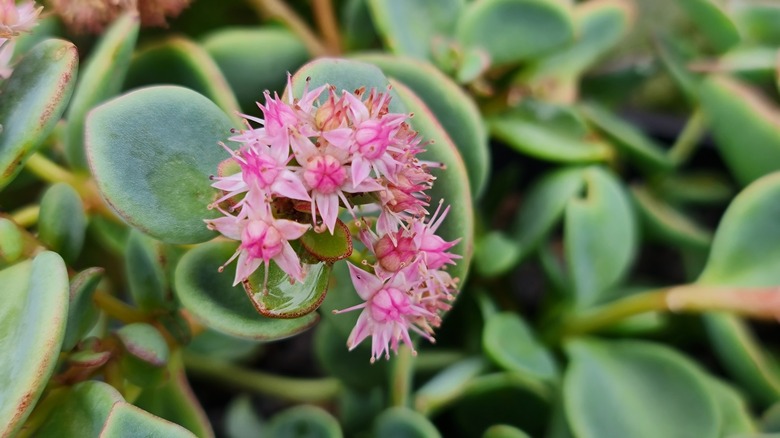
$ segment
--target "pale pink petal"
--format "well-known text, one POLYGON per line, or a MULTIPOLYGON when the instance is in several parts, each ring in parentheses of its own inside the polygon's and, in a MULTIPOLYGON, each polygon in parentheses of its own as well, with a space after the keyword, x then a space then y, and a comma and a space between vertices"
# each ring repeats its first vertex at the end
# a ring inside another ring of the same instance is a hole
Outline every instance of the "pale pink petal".
POLYGON ((348 265, 352 282, 358 295, 364 300, 368 300, 371 296, 382 288, 383 284, 379 278, 372 274, 357 267, 348 261, 348 265))
POLYGON ((227 237, 234 240, 241 240, 241 233, 243 229, 243 225, 244 221, 238 219, 232 216, 225 216, 219 218, 205 221, 211 229, 215 230, 227 237))
POLYGON ((369 176, 371 169, 370 162, 366 160, 360 155, 356 154, 353 159, 351 167, 351 171, 352 183, 353 186, 359 186, 369 176))
POLYGON ((316 145, 307 137, 300 135, 292 135, 290 138, 290 143, 297 161, 302 167, 306 163, 313 157, 319 154, 316 145))
POLYGON ((310 224, 302 224, 291 220, 279 219, 274 221, 273 225, 280 233, 285 240, 295 240, 299 238, 310 228, 310 224))
POLYGON ((243 179, 243 174, 240 172, 229 176, 216 178, 216 181, 212 185, 212 187, 228 192, 238 191, 246 188, 247 186, 243 179))
POLYGON ((333 235, 338 214, 338 208, 339 202, 337 193, 333 193, 328 195, 318 194, 313 195, 318 198, 317 203, 318 209, 324 223, 327 227, 331 234, 333 235))
POLYGON ((278 195, 293 199, 308 201, 311 199, 299 175, 296 174, 289 170, 283 170, 272 185, 271 190, 278 195))
POLYGON ((350 351, 357 347, 365 339, 372 334, 371 327, 373 324, 369 317, 367 309, 361 312, 361 313, 356 323, 347 340, 347 345, 350 351))
POLYGON ((275 257, 273 259, 281 269, 291 277, 297 281, 302 282, 304 281, 303 273, 299 258, 291 246, 288 242, 284 242, 282 252, 275 257))
POLYGON ((351 181, 347 181, 342 189, 344 192, 351 193, 371 192, 376 191, 384 190, 386 188, 372 178, 367 178, 355 186, 351 181))
POLYGON ((344 94, 353 123, 358 123, 371 117, 367 108, 364 103, 351 93, 345 93, 344 94))
POLYGON ((329 143, 339 148, 345 149, 349 149, 351 143, 351 139, 353 131, 351 128, 348 128, 338 128, 323 132, 322 135, 329 143))
POLYGON ((236 274, 233 285, 233 287, 245 280, 260 267, 263 262, 263 259, 254 258, 250 258, 246 252, 247 251, 241 251, 237 261, 236 274))

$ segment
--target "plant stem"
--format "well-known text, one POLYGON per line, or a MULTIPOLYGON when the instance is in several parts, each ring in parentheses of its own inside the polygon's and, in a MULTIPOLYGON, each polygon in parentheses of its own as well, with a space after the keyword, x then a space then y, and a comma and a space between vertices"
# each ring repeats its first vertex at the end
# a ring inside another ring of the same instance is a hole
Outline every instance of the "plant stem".
POLYGON ((40 205, 30 205, 17 210, 10 214, 10 218, 20 227, 27 228, 36 224, 38 220, 40 209, 40 205))
POLYGON ((411 348, 404 344, 399 347, 398 354, 391 366, 391 372, 392 374, 390 392, 390 402, 391 406, 407 407, 409 404, 409 397, 411 389, 414 367, 414 356, 416 353, 411 348))
POLYGON ((341 51, 341 37, 338 24, 334 10, 332 0, 313 0, 312 5, 314 12, 314 16, 317 26, 327 45, 330 54, 339 54, 341 51))
POLYGON ((147 316, 142 312, 102 290, 97 290, 93 296, 93 300, 98 308, 104 311, 108 316, 128 324, 130 323, 147 321, 147 316))
POLYGON ((285 23, 294 33, 298 35, 313 57, 323 56, 328 54, 328 50, 319 40, 317 36, 303 20, 286 4, 281 0, 248 0, 250 5, 262 16, 271 19, 275 18, 285 23))
POLYGON ((668 150, 668 155, 674 164, 678 166, 684 164, 690 157, 698 145, 707 128, 706 119, 701 109, 696 109, 687 122, 683 130, 672 147, 668 150))
POLYGON ((334 378, 310 379, 301 379, 285 377, 243 368, 227 362, 196 354, 184 352, 184 362, 186 370, 195 374, 199 374, 224 384, 253 391, 259 394, 269 395, 284 400, 295 402, 307 402, 316 403, 330 400, 340 393, 341 389, 340 382, 334 378))

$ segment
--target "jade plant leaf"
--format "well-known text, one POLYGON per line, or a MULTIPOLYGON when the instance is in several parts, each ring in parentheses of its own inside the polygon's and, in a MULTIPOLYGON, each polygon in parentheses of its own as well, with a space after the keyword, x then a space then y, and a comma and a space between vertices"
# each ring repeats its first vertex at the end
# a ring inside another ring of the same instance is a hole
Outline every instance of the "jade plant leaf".
POLYGON ((207 97, 233 118, 236 123, 241 121, 236 114, 239 110, 239 104, 228 83, 217 65, 202 46, 196 43, 180 37, 174 37, 167 40, 148 47, 135 54, 128 71, 125 83, 125 89, 161 84, 170 84, 183 86, 199 92, 207 97))
POLYGON ((315 312, 299 318, 289 319, 271 319, 258 314, 247 295, 240 286, 232 287, 235 274, 235 264, 227 265, 222 273, 217 269, 234 254, 237 245, 229 242, 211 242, 199 246, 183 256, 176 269, 175 293, 184 307, 207 326, 232 336, 262 341, 268 341, 285 338, 299 333, 314 325, 320 318, 315 312))
POLYGON ((254 438, 261 435, 265 432, 265 424, 255 411, 250 395, 243 394, 237 397, 231 401, 226 410, 223 428, 228 436, 235 438, 254 438))
POLYGON ((574 25, 568 9, 560 2, 541 0, 486 0, 470 3, 464 10, 457 24, 456 35, 459 41, 467 47, 478 47, 487 51, 493 65, 502 65, 514 63, 538 56, 572 41, 574 37, 574 25))
POLYGON ((727 12, 721 7, 717 1, 709 0, 682 0, 677 3, 688 15, 698 29, 707 39, 716 51, 720 52, 724 52, 738 44, 741 38, 736 25, 727 12))
POLYGON ((125 353, 122 358, 122 367, 125 378, 137 385, 144 387, 158 386, 167 376, 166 366, 170 356, 170 351, 165 339, 155 327, 145 323, 134 323, 122 327, 115 332, 117 337, 125 349, 125 353))
POLYGON ((99 436, 111 412, 115 406, 125 402, 121 395, 115 388, 103 382, 91 380, 77 384, 67 390, 61 397, 61 402, 57 403, 57 409, 52 410, 51 414, 36 432, 41 436, 99 436))
POLYGON ((681 245, 695 249, 704 250, 708 249, 712 239, 712 233, 700 225, 681 211, 664 201, 644 186, 634 185, 630 190, 641 218, 649 231, 659 238, 673 245, 681 245))
POLYGON ((60 118, 67 105, 74 87, 78 63, 78 54, 75 46, 69 42, 50 38, 34 46, 15 67, 13 74, 0 86, 0 93, 4 97, 0 101, 0 125, 3 129, 0 138, 0 188, 6 186, 20 171, 28 157, 39 149, 60 118))
POLYGON ((636 254, 638 241, 634 212, 627 194, 616 178, 607 170, 597 167, 590 167, 584 170, 586 186, 584 196, 571 198, 566 206, 564 238, 566 258, 576 303, 581 307, 587 307, 597 303, 604 298, 606 292, 620 281, 631 265, 636 254))
POLYGON ((441 435, 435 426, 423 415, 410 409, 403 407, 394 407, 384 411, 376 418, 373 429, 372 435, 377 438, 407 437, 410 438, 440 438, 441 435))
POLYGON ((272 318, 300 318, 315 311, 321 304, 327 293, 331 267, 328 263, 321 262, 314 264, 308 264, 304 267, 306 274, 304 282, 291 284, 289 276, 274 263, 269 266, 267 290, 263 290, 265 272, 261 267, 243 283, 244 288, 252 303, 260 314, 272 318))
POLYGON ((435 38, 445 38, 451 35, 466 0, 432 0, 424 2, 420 2, 413 0, 368 0, 369 10, 374 23, 386 46, 395 54, 404 55, 420 59, 431 59, 432 53, 432 43, 435 38))
POLYGON ((3 286, 2 290, 3 304, 0 309, 0 349, 9 360, 0 361, 0 384, 3 389, 3 395, 0 399, 0 435, 13 436, 35 406, 54 371, 65 333, 68 314, 68 277, 65 264, 58 254, 46 251, 41 253, 31 261, 24 261, 0 271, 0 282, 3 286))
MULTIPOLYGON (((776 172, 758 180, 746 188, 734 199, 724 215, 716 231, 707 263, 697 282, 701 285, 758 287, 780 285, 780 233, 776 220, 780 207, 780 172, 776 172)), ((780 396, 780 366, 765 352, 744 323, 736 317, 725 315, 707 315, 705 319, 710 337, 717 353, 726 366, 754 397, 767 405, 780 396)))
POLYGON ((24 241, 21 232, 15 223, 9 219, 0 216, 0 259, 5 262, 9 263, 13 263, 21 256, 24 249, 24 241))
POLYGON ((327 263, 333 263, 337 261, 342 260, 350 256, 353 250, 352 238, 349 230, 346 224, 342 220, 337 220, 333 235, 329 232, 317 232, 313 229, 308 230, 300 239, 301 244, 305 250, 309 252, 313 257, 327 263))
POLYGON ((170 438, 196 438, 191 432, 180 426, 149 413, 129 403, 116 403, 112 409, 100 434, 100 437, 111 438, 119 438, 126 437, 129 431, 133 431, 141 436, 148 436, 152 437, 156 436, 170 438))
POLYGON ((481 357, 475 357, 460 361, 446 368, 437 374, 417 390, 414 403, 415 410, 429 416, 434 413, 441 407, 446 405, 457 399, 465 392, 472 380, 484 372, 488 367, 487 362, 481 357))
POLYGON ((100 103, 118 94, 121 89, 131 58, 138 34, 140 24, 138 14, 128 12, 116 20, 103 36, 81 71, 75 91, 66 116, 68 122, 65 129, 64 144, 67 159, 71 167, 83 171, 87 171, 87 163, 84 147, 84 122, 89 111, 100 103))
POLYGON ((506 273, 516 265, 523 253, 521 248, 514 239, 502 232, 494 230, 489 232, 480 239, 478 239, 474 256, 474 264, 479 273, 486 277, 494 277, 506 273))
POLYGON ((715 399, 721 418, 720 424, 721 428, 720 432, 721 436, 733 436, 741 434, 749 434, 758 432, 756 422, 753 418, 748 405, 743 396, 733 387, 724 381, 711 377, 708 383, 710 395, 715 399))
POLYGON ((267 431, 268 436, 283 438, 295 438, 305 436, 309 437, 328 438, 339 438, 343 437, 342 431, 338 421, 328 412, 321 408, 310 405, 304 405, 291 408, 278 414, 271 419, 268 424, 267 431))
POLYGON ((132 230, 128 237, 125 251, 125 267, 127 274, 130 294, 134 302, 141 310, 148 311, 158 309, 163 309, 168 305, 169 301, 167 290, 167 281, 162 263, 165 259, 165 252, 162 243, 136 230, 132 230))
POLYGON ((308 60, 309 54, 302 42, 290 31, 280 28, 237 28, 217 31, 206 36, 202 42, 203 47, 218 65, 228 83, 237 96, 242 109, 251 112, 259 111, 255 103, 262 98, 261 93, 266 90, 282 92, 286 83, 286 73, 295 71, 308 60), (249 52, 253 56, 246 56, 249 52))
POLYGON ((505 425, 495 425, 486 430, 482 437, 483 438, 530 438, 528 434, 517 428, 511 426, 505 425))
POLYGON ((355 59, 376 65, 390 78, 398 80, 408 87, 423 100, 426 105, 433 113, 454 142, 466 165, 472 194, 478 198, 486 187, 489 174, 490 154, 487 142, 487 129, 475 103, 458 85, 431 64, 420 60, 376 54, 367 54, 355 57, 355 59))
POLYGON ((72 264, 77 258, 81 252, 84 242, 87 223, 87 219, 84 206, 80 196, 70 185, 63 183, 58 183, 49 187, 45 192, 41 202, 38 223, 38 230, 39 240, 49 248, 59 253, 67 263, 72 264))
POLYGON ((135 91, 112 100, 93 110, 87 120, 86 133, 86 145, 91 169, 101 193, 116 212, 129 223, 144 232, 163 241, 175 243, 195 243, 211 239, 215 233, 206 228, 203 219, 217 217, 219 213, 206 207, 216 198, 217 191, 210 186, 209 176, 215 173, 219 163, 224 160, 226 152, 216 144, 228 136, 232 125, 227 116, 211 101, 195 92, 181 87, 159 86, 135 91))
POLYGON ((558 368, 552 355, 535 337, 529 326, 517 314, 510 312, 503 312, 492 315, 486 322, 482 338, 483 348, 487 356, 502 368, 508 371, 512 371, 532 378, 550 382, 555 380, 558 375, 558 368))
POLYGON ((632 125, 622 120, 604 108, 593 104, 580 105, 582 112, 591 123, 613 140, 616 147, 637 163, 642 168, 652 171, 661 172, 671 170, 673 166, 663 147, 652 140, 632 125))
POLYGON ((745 185, 770 172, 780 170, 780 110, 762 99, 756 91, 733 79, 723 76, 713 76, 704 81, 700 89, 701 105, 710 122, 718 148, 727 166, 738 181, 745 185))
POLYGON ((592 340, 578 340, 567 344, 566 349, 571 362, 564 378, 563 393, 566 415, 574 435, 581 438, 624 437, 694 436, 704 438, 720 437, 718 407, 707 391, 708 377, 686 358, 668 347, 641 341, 608 342, 592 340), (593 403, 593 394, 601 394, 599 403, 593 403))
POLYGON ((655 192, 659 193, 662 197, 672 203, 691 204, 724 204, 730 201, 735 195, 735 189, 731 181, 724 174, 704 171, 693 171, 689 173, 680 173, 666 176, 658 181, 653 181, 651 184, 655 192))
POLYGON ((99 283, 103 279, 104 269, 95 267, 84 270, 75 275, 70 281, 69 294, 68 316, 65 334, 62 345, 62 351, 71 351, 76 345, 92 328, 98 320, 99 312, 92 299, 99 283))

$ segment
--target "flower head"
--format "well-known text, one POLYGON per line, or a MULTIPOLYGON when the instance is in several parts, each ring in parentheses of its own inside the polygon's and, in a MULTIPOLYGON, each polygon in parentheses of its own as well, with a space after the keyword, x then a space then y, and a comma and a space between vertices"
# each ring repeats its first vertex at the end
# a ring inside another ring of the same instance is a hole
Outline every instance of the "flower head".
POLYGON ((11 38, 25 32, 29 32, 37 23, 39 14, 44 7, 37 7, 34 1, 25 1, 17 5, 14 0, 0 0, 0 38, 11 38))

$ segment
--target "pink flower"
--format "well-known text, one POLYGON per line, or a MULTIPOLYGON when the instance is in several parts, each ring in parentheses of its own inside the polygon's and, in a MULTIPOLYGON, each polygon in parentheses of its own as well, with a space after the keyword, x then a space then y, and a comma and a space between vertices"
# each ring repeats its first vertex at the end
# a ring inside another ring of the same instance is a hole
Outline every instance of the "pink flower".
POLYGON ((435 233, 446 217, 449 211, 449 206, 439 215, 443 202, 440 202, 436 210, 427 223, 421 220, 414 223, 412 227, 415 237, 415 243, 423 258, 427 269, 434 270, 442 268, 446 264, 455 264, 454 260, 461 258, 461 256, 447 252, 461 240, 460 238, 450 242, 445 241, 435 233))
POLYGON ((387 359, 391 349, 397 353, 399 342, 403 341, 416 354, 409 333, 410 329, 432 341, 432 336, 416 325, 417 321, 431 315, 428 310, 414 302, 407 292, 409 286, 404 274, 398 274, 387 280, 383 280, 376 276, 360 269, 348 262, 352 282, 358 294, 366 302, 334 313, 340 313, 359 309, 363 309, 354 328, 347 341, 348 348, 352 350, 370 335, 372 339, 372 350, 371 363, 384 354, 387 359))
POLYGON ((268 208, 262 208, 255 210, 250 208, 249 213, 246 217, 236 217, 224 212, 225 216, 220 218, 206 221, 208 227, 217 231, 229 238, 242 241, 236 253, 224 264, 227 265, 238 257, 234 286, 248 278, 261 264, 265 264, 265 277, 262 290, 267 290, 267 285, 269 264, 272 259, 278 266, 293 279, 300 281, 304 281, 303 272, 299 258, 288 241, 300 238, 309 228, 309 224, 302 224, 289 220, 273 218, 268 208))
POLYGON ((21 33, 30 31, 37 23, 38 17, 43 7, 36 7, 35 2, 29 1, 16 5, 14 0, 0 0, 0 38, 11 38, 21 33))

